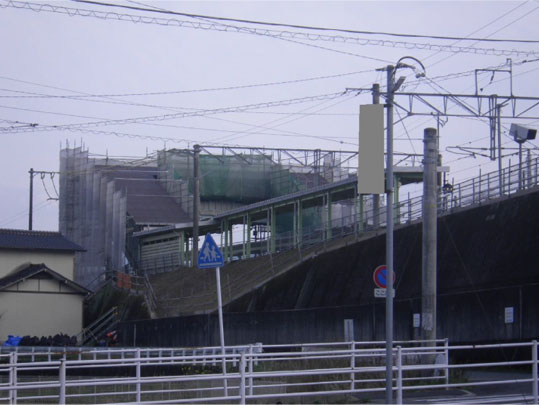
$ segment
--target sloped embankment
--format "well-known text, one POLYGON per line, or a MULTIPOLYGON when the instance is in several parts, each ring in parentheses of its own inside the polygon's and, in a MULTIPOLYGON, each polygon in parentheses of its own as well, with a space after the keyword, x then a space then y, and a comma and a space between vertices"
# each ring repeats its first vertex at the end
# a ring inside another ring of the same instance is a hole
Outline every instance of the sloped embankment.
MULTIPOLYGON (((358 238, 352 235, 347 237, 304 249, 298 249, 277 254, 261 256, 246 260, 236 261, 221 268, 221 285, 223 305, 233 301, 260 287, 272 279, 325 252, 331 251, 357 242, 358 238)), ((171 272, 156 274, 149 278, 158 301, 157 318, 170 317, 182 315, 197 314, 215 311, 217 307, 215 270, 211 269, 202 270, 183 267, 171 272)), ((361 239, 372 237, 373 233, 361 235, 361 239)))

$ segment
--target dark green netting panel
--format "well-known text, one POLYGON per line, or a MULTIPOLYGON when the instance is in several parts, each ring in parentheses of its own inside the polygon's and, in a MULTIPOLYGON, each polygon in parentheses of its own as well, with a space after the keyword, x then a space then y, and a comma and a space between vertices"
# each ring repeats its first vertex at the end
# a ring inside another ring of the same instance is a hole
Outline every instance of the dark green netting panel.
MULTIPOLYGON (((251 155, 247 154, 234 156, 224 155, 204 155, 200 154, 201 200, 226 200, 246 204, 261 201, 306 189, 308 185, 296 175, 292 174, 290 170, 272 162, 269 156, 261 155, 251 155)), ((177 150, 179 151, 167 151, 164 161, 166 169, 174 180, 187 180, 189 193, 193 193, 193 157, 190 152, 177 150)))

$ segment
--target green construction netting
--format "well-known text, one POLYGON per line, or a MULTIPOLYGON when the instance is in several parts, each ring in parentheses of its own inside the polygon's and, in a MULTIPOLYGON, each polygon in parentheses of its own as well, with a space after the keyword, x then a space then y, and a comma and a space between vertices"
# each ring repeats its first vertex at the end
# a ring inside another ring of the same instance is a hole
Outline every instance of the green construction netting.
MULTIPOLYGON (((268 156, 261 155, 217 156, 200 154, 201 200, 224 200, 247 204, 280 196, 305 189, 306 185, 301 179, 291 173, 288 169, 273 163, 268 156)), ((167 151, 165 161, 166 170, 170 173, 169 177, 175 180, 181 179, 188 182, 188 189, 191 194, 193 190, 193 156, 183 151, 167 151)))

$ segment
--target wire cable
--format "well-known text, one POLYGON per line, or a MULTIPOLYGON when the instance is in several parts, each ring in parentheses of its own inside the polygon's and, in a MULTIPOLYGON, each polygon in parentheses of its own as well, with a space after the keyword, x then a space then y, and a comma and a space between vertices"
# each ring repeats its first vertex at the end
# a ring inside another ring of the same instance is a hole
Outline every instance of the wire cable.
POLYGON ((479 38, 467 38, 451 36, 424 35, 386 32, 378 31, 366 31, 337 28, 332 28, 279 23, 249 20, 245 19, 229 18, 177 12, 154 7, 154 9, 137 7, 125 5, 86 0, 70 0, 74 2, 102 6, 129 9, 138 11, 167 14, 195 18, 202 18, 212 20, 261 25, 291 28, 306 30, 325 31, 341 32, 351 34, 376 35, 402 37, 449 40, 469 40, 487 42, 501 42, 524 43, 539 43, 539 40, 519 39, 501 39, 479 38))
MULTIPOLYGON (((250 84, 234 86, 221 87, 197 89, 181 90, 154 92, 127 93, 99 94, 95 94, 81 93, 81 95, 22 95, 18 96, 0 95, 0 98, 44 98, 51 99, 55 98, 62 99, 74 99, 101 98, 105 97, 109 98, 120 97, 149 96, 165 95, 184 94, 235 90, 293 84, 314 81, 344 77, 374 72, 375 68, 361 71, 344 73, 332 75, 319 76, 301 79, 274 82, 250 84)), ((36 83, 15 79, 4 76, 0 76, 1 79, 11 80, 29 84, 36 84, 36 83)), ((63 90, 65 89, 51 86, 45 86, 56 89, 63 90)), ((7 90, 15 92, 17 90, 7 90)), ((161 105, 156 107, 163 108, 161 105)), ((144 107, 149 105, 140 105, 144 107)), ((23 91, 18 92, 25 93, 23 91)))
POLYGON ((138 124, 147 122, 160 121, 190 117, 197 117, 225 113, 241 112, 254 109, 278 107, 322 100, 340 98, 348 92, 345 92, 331 93, 270 102, 256 103, 232 107, 225 107, 213 109, 209 109, 187 112, 181 112, 155 116, 149 116, 121 119, 116 119, 92 122, 73 124, 38 126, 31 128, 15 128, 7 131, 0 127, 0 133, 14 133, 40 131, 49 131, 69 129, 78 129, 112 125, 138 124))
MULTIPOLYGON (((495 48, 479 48, 468 46, 460 46, 437 44, 430 42, 420 43, 382 39, 375 39, 341 36, 343 35, 327 35, 297 32, 253 28, 249 27, 223 26, 218 24, 178 20, 170 18, 148 17, 150 16, 123 14, 109 11, 105 12, 94 10, 73 8, 48 4, 42 4, 9 0, 0 0, 0 7, 8 7, 29 10, 37 12, 49 12, 58 13, 70 16, 91 17, 105 20, 128 21, 134 23, 150 24, 225 32, 248 34, 281 36, 288 39, 297 38, 310 41, 321 41, 341 43, 351 43, 363 46, 367 45, 398 48, 448 52, 455 53, 467 53, 483 55, 510 56, 539 56, 539 52, 528 50, 505 49, 495 48)), ((155 12, 157 10, 148 10, 155 12)))

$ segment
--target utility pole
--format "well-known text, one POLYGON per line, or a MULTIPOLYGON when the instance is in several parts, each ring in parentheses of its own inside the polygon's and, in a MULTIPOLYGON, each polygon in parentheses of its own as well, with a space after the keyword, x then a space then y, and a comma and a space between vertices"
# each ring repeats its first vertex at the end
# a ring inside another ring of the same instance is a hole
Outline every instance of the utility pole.
MULTIPOLYGON (((422 319, 421 323, 423 340, 436 340, 436 308, 437 252, 437 169, 438 146, 437 131, 435 128, 428 128, 424 130, 424 136, 423 203, 422 248, 422 319)), ((428 346, 433 345, 429 341, 428 346)))
MULTIPOLYGON (((380 194, 373 194, 373 225, 374 229, 378 229, 380 226, 380 194)), ((380 85, 376 82, 373 86, 373 104, 380 104, 380 85)))
POLYGON ((386 302, 386 318, 385 322, 386 338, 386 403, 390 405, 393 401, 393 394, 392 390, 393 380, 392 376, 393 358, 393 280, 394 273, 393 264, 393 230, 394 226, 393 209, 393 182, 393 110, 394 88, 394 77, 395 67, 389 64, 386 69, 387 71, 387 113, 386 117, 387 135, 386 192, 386 267, 387 271, 386 302))
POLYGON ((30 176, 30 180, 29 199, 29 222, 28 229, 31 231, 33 228, 33 183, 34 171, 32 167, 29 172, 30 176))
POLYGON ((498 176, 499 188, 500 198, 504 193, 504 182, 502 164, 502 156, 501 133, 501 112, 502 104, 496 104, 496 122, 497 132, 498 154, 498 176))
POLYGON ((193 196, 193 232, 192 239, 193 237, 192 258, 192 266, 194 267, 198 257, 199 224, 199 216, 200 194, 200 145, 194 145, 194 173, 193 196))

